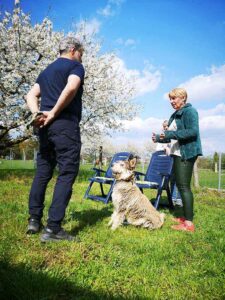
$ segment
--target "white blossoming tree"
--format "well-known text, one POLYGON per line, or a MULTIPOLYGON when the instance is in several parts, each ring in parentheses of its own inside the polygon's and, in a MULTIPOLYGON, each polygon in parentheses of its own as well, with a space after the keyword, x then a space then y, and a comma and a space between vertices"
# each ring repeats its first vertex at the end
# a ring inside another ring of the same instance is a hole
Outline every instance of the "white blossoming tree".
MULTIPOLYGON (((31 137, 33 132, 25 126, 29 113, 25 100, 25 96, 27 92, 34 83, 39 73, 50 63, 57 58, 58 52, 58 44, 64 33, 54 31, 52 23, 47 17, 39 24, 32 25, 30 16, 22 11, 18 0, 16 0, 13 12, 5 12, 0 21, 0 118, 0 149, 13 146, 31 137)), ((137 106, 132 104, 132 100, 134 92, 134 78, 128 77, 119 67, 119 60, 114 54, 110 53, 99 55, 100 47, 93 35, 86 34, 84 22, 75 33, 68 33, 81 39, 85 48, 85 54, 83 58, 83 63, 86 71, 83 98, 83 115, 81 125, 81 130, 83 134, 87 139, 96 140, 113 130, 121 129, 121 121, 125 119, 131 119, 137 112, 137 106)))

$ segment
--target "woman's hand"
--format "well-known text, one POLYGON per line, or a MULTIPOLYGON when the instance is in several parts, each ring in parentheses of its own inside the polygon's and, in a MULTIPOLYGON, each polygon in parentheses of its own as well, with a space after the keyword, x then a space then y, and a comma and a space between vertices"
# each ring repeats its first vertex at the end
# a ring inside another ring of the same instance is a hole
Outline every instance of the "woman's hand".
POLYGON ((161 133, 159 139, 160 137, 160 141, 161 140, 165 138, 165 133, 161 133))
POLYGON ((152 140, 155 144, 156 142, 156 134, 154 133, 152 133, 152 140))

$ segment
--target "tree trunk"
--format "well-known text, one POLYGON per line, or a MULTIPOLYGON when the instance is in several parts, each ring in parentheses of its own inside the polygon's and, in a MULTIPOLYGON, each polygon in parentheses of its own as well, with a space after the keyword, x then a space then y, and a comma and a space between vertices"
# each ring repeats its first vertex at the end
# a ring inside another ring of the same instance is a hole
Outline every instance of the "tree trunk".
POLYGON ((193 173, 193 177, 194 181, 193 180, 194 184, 194 187, 198 188, 200 187, 199 183, 198 164, 198 159, 197 159, 194 165, 193 173))

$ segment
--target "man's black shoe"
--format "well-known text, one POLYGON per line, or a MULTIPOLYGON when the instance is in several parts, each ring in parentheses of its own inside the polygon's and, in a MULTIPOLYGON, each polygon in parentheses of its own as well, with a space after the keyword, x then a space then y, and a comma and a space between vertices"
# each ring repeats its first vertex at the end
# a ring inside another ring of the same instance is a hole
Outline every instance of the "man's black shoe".
POLYGON ((38 220, 36 219, 30 218, 28 222, 27 234, 35 234, 39 232, 42 228, 43 227, 42 223, 38 220))
POLYGON ((74 241, 78 242, 80 241, 78 237, 75 237, 68 234, 64 229, 59 229, 61 230, 57 233, 54 233, 50 228, 46 227, 43 231, 43 232, 40 239, 42 243, 43 242, 47 242, 51 241, 55 242, 62 241, 74 241))

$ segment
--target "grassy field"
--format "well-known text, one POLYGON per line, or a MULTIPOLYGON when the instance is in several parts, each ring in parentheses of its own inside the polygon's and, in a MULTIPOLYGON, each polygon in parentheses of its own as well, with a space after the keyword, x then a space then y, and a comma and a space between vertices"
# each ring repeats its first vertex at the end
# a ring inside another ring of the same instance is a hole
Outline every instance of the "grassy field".
MULTIPOLYGON (((171 230, 172 218, 179 211, 171 212, 164 208, 167 217, 164 227, 157 231, 150 231, 130 226, 124 226, 113 232, 108 229, 107 224, 112 211, 112 204, 106 205, 88 200, 81 201, 87 186, 87 178, 92 174, 83 168, 74 187, 74 192, 66 216, 64 228, 81 239, 81 243, 73 242, 63 242, 44 245, 39 242, 39 235, 26 237, 27 216, 27 200, 34 170, 0 170, 0 189, 1 193, 0 208, 0 299, 39 299, 43 300, 94 299, 224 299, 224 254, 225 242, 224 229, 225 195, 220 193, 206 190, 195 191, 195 213, 196 233, 178 232, 171 230)), ((49 205, 55 181, 54 177, 46 193, 46 208, 44 218, 44 223, 47 217, 46 212, 49 205)), ((147 196, 154 197, 152 192, 147 196)))
POLYGON ((32 160, 25 160, 27 161, 19 160, 7 160, 1 159, 0 162, 0 170, 9 169, 17 170, 22 169, 34 169, 34 161, 32 160))

